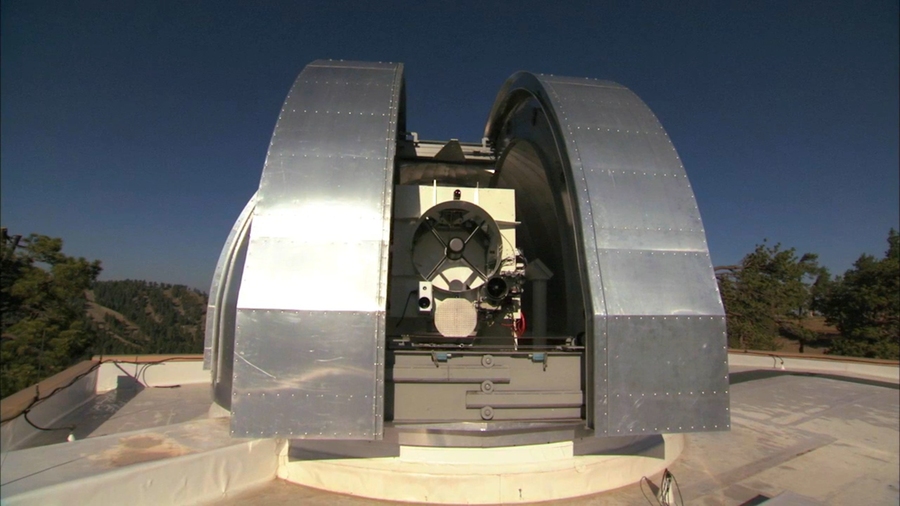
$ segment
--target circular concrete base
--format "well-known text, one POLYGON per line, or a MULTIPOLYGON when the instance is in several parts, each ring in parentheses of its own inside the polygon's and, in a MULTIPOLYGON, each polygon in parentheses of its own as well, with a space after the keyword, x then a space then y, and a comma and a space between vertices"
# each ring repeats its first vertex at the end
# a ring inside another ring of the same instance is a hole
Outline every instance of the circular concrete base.
POLYGON ((636 454, 624 451, 617 455, 574 455, 572 441, 513 447, 479 448, 444 448, 399 446, 399 456, 372 458, 345 458, 301 451, 290 453, 287 446, 280 458, 278 476, 284 480, 319 489, 351 495, 385 500, 445 504, 505 504, 555 500, 598 493, 638 482, 644 476, 650 476, 664 470, 680 455, 684 445, 683 434, 664 435, 653 447, 643 446, 636 454))

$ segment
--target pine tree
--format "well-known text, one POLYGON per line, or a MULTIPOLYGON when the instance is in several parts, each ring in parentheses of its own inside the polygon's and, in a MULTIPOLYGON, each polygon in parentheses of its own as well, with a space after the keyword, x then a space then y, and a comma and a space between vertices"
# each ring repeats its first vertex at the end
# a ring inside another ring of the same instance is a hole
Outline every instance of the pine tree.
POLYGON ((726 312, 729 346, 742 349, 777 350, 777 337, 781 334, 793 336, 804 342, 812 337, 811 333, 802 326, 802 321, 806 316, 811 305, 812 287, 817 279, 827 276, 827 272, 819 266, 817 256, 813 254, 806 254, 798 259, 794 248, 782 250, 780 243, 770 248, 763 244, 744 257, 741 264, 716 268, 720 292, 726 312))
POLYGON ((888 248, 883 259, 879 260, 870 255, 863 254, 843 276, 831 284, 827 293, 818 304, 827 321, 836 326, 842 335, 834 341, 829 353, 852 356, 900 360, 900 235, 892 228, 888 235, 888 248))
POLYGON ((88 356, 94 340, 93 328, 85 313, 87 300, 84 293, 96 279, 101 270, 100 262, 66 256, 62 252, 63 240, 34 234, 25 239, 8 236, 4 228, 2 234, 2 285, 0 289, 2 312, 2 343, 0 347, 0 397, 4 397, 59 371, 88 356))

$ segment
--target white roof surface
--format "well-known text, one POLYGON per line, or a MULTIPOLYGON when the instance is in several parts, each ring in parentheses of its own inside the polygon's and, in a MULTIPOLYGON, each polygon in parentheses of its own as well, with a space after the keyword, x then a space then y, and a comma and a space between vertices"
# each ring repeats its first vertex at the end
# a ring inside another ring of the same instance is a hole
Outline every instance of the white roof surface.
MULTIPOLYGON (((769 504, 820 504, 875 505, 900 504, 900 399, 896 366, 876 369, 831 362, 817 366, 813 360, 787 360, 784 371, 777 359, 766 357, 751 358, 731 354, 731 432, 686 434, 682 455, 670 466, 685 504, 734 505, 769 504)), ((324 492, 275 479, 277 444, 271 440, 245 440, 229 438, 227 419, 210 417, 209 385, 190 381, 177 388, 123 388, 94 396, 65 417, 52 421, 53 428, 74 424, 75 442, 64 442, 70 431, 39 432, 21 445, 10 444, 10 424, 5 424, 0 487, 4 504, 95 503, 120 500, 125 489, 134 500, 144 497, 160 503, 187 503, 198 497, 210 503, 233 505, 373 505, 387 502, 324 492)), ((628 505, 656 503, 650 495, 661 476, 648 476, 649 481, 590 496, 553 502, 562 505, 628 505)), ((149 374, 151 382, 173 383, 149 374)))

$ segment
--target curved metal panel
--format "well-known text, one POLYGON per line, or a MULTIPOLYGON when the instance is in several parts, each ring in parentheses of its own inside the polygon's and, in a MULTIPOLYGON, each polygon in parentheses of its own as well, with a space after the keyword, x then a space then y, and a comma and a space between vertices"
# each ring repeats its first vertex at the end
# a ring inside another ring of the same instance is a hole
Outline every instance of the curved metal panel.
POLYGON ((626 87, 607 81, 516 73, 502 86, 484 132, 502 156, 495 180, 499 184, 520 185, 540 172, 554 189, 556 223, 570 222, 574 227, 567 269, 576 271, 581 283, 582 301, 568 299, 570 307, 582 302, 589 360, 589 418, 597 436, 724 429, 728 427, 727 362, 724 315, 700 217, 685 170, 667 134, 647 106, 626 87), (537 154, 523 157, 519 146, 525 140, 537 154))
POLYGON ((248 243, 251 219, 256 203, 256 193, 254 193, 240 214, 228 236, 221 252, 212 280, 207 307, 204 352, 204 369, 211 370, 213 400, 222 407, 230 408, 231 398, 232 373, 237 298, 242 276, 248 243))
POLYGON ((272 137, 260 184, 238 304, 231 431, 238 436, 273 436, 328 439, 380 439, 383 414, 384 329, 391 207, 398 122, 402 122, 402 64, 318 61, 307 66, 296 80, 284 104, 272 137))

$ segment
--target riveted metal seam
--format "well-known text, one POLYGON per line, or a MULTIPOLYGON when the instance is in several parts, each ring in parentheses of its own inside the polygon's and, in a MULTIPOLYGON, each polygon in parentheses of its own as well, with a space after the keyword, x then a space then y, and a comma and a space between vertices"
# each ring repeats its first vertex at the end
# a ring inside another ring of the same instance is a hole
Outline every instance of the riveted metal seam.
MULTIPOLYGON (((587 282, 589 288, 592 284, 590 278, 595 276, 599 287, 603 314, 599 316, 603 319, 602 329, 594 328, 594 335, 602 335, 604 339, 604 344, 602 348, 603 358, 598 356, 598 343, 594 343, 593 361, 594 365, 593 370, 597 370, 597 361, 604 362, 602 390, 597 386, 598 378, 593 378, 594 399, 593 404, 595 432, 600 424, 598 415, 600 400, 598 396, 598 390, 602 391, 602 404, 608 404, 609 391, 608 348, 609 337, 608 318, 608 308, 600 265, 599 248, 591 198, 583 161, 582 161, 576 138, 559 95, 553 85, 556 80, 539 79, 540 84, 552 95, 551 106, 558 110, 557 119, 561 124, 561 134, 567 138, 562 139, 565 152, 569 152, 569 142, 576 159, 581 178, 581 193, 575 181, 576 191, 572 199, 584 199, 584 205, 577 208, 588 211, 586 217, 581 212, 582 230, 589 224, 593 245, 595 265, 593 267, 585 254, 585 260, 589 278, 587 282)), ((602 433, 608 433, 609 427, 608 408, 602 420, 602 433)), ((593 327, 596 316, 596 310, 602 308, 594 308, 594 313, 591 317, 593 327)), ((573 165, 573 160, 569 156, 569 168, 573 165)), ((582 242, 586 241, 583 234, 582 242)), ((577 201, 572 203, 577 205, 577 201)))

